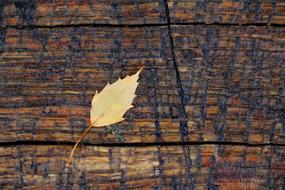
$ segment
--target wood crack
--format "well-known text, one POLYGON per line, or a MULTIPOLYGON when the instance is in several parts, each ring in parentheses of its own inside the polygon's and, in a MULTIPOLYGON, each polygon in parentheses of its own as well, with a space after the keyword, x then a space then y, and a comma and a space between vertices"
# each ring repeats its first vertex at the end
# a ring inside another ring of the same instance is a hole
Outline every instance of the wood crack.
POLYGON ((170 46, 173 62, 173 64, 176 76, 176 81, 178 89, 178 92, 180 100, 181 107, 180 116, 181 120, 180 121, 180 128, 182 139, 183 142, 184 140, 184 136, 187 136, 188 134, 187 117, 187 113, 186 113, 184 100, 185 98, 184 91, 182 87, 181 79, 180 74, 179 72, 174 49, 175 47, 171 31, 171 20, 167 0, 164 0, 166 16, 167 17, 167 21, 168 33, 170 42, 170 46))
MULTIPOLYGON (((262 26, 281 27, 285 27, 285 24, 267 23, 220 23, 216 22, 212 23, 200 22, 171 22, 171 21, 168 23, 158 23, 138 24, 78 24, 58 25, 51 25, 53 26, 45 25, 25 25, 21 26, 13 25, 6 25, 1 27, 1 29, 7 29, 11 28, 18 29, 30 29, 45 28, 49 29, 58 28, 67 28, 86 27, 90 27, 97 28, 101 27, 114 28, 128 28, 153 27, 172 26, 179 25, 183 25, 187 26, 187 25, 191 26, 192 25, 217 26, 257 26, 255 27, 262 26)), ((168 14, 167 16, 169 18, 170 18, 168 14)))
MULTIPOLYGON (((128 142, 118 143, 98 143, 82 142, 81 145, 87 146, 91 146, 112 147, 140 147, 161 146, 192 146, 211 145, 219 145, 236 146, 257 147, 276 146, 281 147, 285 147, 285 144, 275 143, 249 143, 243 142, 221 141, 205 141, 185 142, 176 141, 172 142, 134 142, 126 143, 128 142)), ((0 142, 0 147, 21 146, 30 146, 35 145, 39 146, 50 145, 69 146, 73 146, 75 142, 69 142, 71 141, 66 142, 62 141, 63 142, 57 141, 40 141, 22 140, 18 140, 20 141, 0 142)))

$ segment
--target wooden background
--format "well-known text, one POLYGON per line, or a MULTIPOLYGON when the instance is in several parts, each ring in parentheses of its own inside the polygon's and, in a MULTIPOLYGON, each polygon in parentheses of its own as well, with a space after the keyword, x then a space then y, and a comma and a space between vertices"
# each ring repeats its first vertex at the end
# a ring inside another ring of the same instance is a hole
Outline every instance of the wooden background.
POLYGON ((221 1, 216 0, 71 0, 0 0, 0 189, 26 190, 45 189, 67 190, 72 189, 108 189, 199 190, 254 189, 285 190, 285 2, 281 0, 268 0, 258 1, 236 0, 221 1), (79 147, 75 153, 72 171, 65 167, 67 157, 80 133, 87 127, 91 100, 96 90, 101 90, 108 81, 114 82, 117 78, 132 74, 144 65, 141 76, 134 108, 127 112, 125 121, 111 128, 102 127, 92 129, 84 140, 84 145, 79 147))

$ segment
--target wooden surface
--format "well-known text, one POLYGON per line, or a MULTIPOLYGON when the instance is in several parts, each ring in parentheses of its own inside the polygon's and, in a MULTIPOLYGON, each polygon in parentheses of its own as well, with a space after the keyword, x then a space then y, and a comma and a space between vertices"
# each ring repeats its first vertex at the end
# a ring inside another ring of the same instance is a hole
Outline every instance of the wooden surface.
POLYGON ((201 134, 201 140, 210 140, 237 142, 262 143, 266 143, 271 142, 285 144, 284 123, 285 93, 284 89, 285 85, 284 75, 285 69, 285 61, 284 42, 285 32, 284 28, 253 26, 244 27, 236 26, 174 26, 171 28, 175 47, 175 54, 184 94, 184 104, 188 117, 188 121, 195 122, 195 127, 190 127, 192 132, 198 130, 201 134))
POLYGON ((28 26, 35 25, 48 26, 65 25, 88 24, 139 24, 162 23, 166 23, 165 7, 162 0, 145 0, 141 1, 127 0, 118 0, 114 1, 110 0, 85 0, 81 1, 75 0, 66 1, 68 0, 48 1, 44 0, 16 1, 11 1, 3 1, 2 16, 3 24, 8 25, 15 25, 28 26))
POLYGON ((72 170, 68 170, 65 166, 65 159, 71 146, 21 146, 0 148, 1 155, 0 160, 1 172, 1 189, 28 189, 32 190, 37 189, 189 189, 190 187, 194 189, 220 189, 224 190, 231 189, 284 189, 285 157, 285 147, 255 147, 233 146, 217 146, 213 145, 193 146, 143 147, 95 147, 85 146, 78 150, 78 156, 75 158, 72 170))
POLYGON ((178 1, 172 0, 142 1, 126 0, 74 1, 9 0, 0 2, 0 189, 169 189, 285 189, 285 37, 285 4, 282 0, 260 2, 238 1, 202 1, 196 0, 178 1), (114 82, 118 78, 134 73, 144 65, 133 109, 127 112, 126 121, 110 127, 102 127, 91 130, 83 141, 85 144, 76 151, 72 171, 65 169, 65 162, 73 143, 87 126, 91 100, 96 90, 101 90, 108 81, 114 82))
POLYGON ((7 0, 0 3, 0 9, 2 13, 2 21, 4 25, 32 26, 36 25, 45 26, 72 25, 85 24, 124 24, 128 25, 139 24, 167 24, 167 15, 165 5, 167 3, 172 23, 191 23, 200 22, 209 24, 212 23, 222 23, 251 24, 255 23, 262 24, 285 24, 285 2, 282 0, 247 1, 243 0, 238 1, 234 0, 222 1, 185 0, 144 0, 140 1, 130 0, 119 0, 115 1, 109 0, 85 0, 81 1, 75 0, 70 1, 62 0, 55 1, 35 0, 28 1, 24 0, 19 1, 7 0))
POLYGON ((236 0, 218 1, 188 0, 169 0, 168 4, 170 12, 170 16, 173 23, 189 23, 200 22, 208 24, 214 23, 231 24, 281 24, 285 24, 285 2, 282 0, 277 0, 273 1, 269 0, 257 1, 236 0))

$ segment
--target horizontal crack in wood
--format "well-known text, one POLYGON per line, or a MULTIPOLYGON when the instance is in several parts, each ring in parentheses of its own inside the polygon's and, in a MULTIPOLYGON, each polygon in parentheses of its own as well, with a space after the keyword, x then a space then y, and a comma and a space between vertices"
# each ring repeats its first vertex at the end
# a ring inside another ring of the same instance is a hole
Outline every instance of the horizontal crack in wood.
MULTIPOLYGON (((63 28, 82 27, 105 27, 124 28, 148 27, 152 27, 167 26, 170 24, 166 23, 150 23, 148 24, 79 24, 59 25, 55 25, 51 26, 47 25, 23 25, 25 26, 9 25, 3 26, 0 28, 10 28, 21 29, 40 28, 63 28)), ((285 24, 265 23, 217 23, 193 22, 185 23, 181 22, 172 22, 171 21, 170 26, 181 25, 197 25, 216 26, 264 26, 281 27, 285 27, 285 24)))
MULTIPOLYGON (((87 146, 93 146, 114 147, 139 147, 160 146, 182 146, 201 145, 218 145, 239 146, 257 147, 272 146, 276 146, 285 147, 285 144, 273 143, 252 143, 234 142, 220 141, 222 142, 214 141, 203 141, 199 142, 197 141, 195 142, 148 142, 144 143, 140 142, 122 143, 95 143, 85 142, 81 143, 82 145, 87 146)), ((71 142, 49 141, 28 141, 24 140, 22 141, 0 142, 0 147, 14 146, 33 145, 54 145, 69 146, 73 146, 75 142, 71 142)))

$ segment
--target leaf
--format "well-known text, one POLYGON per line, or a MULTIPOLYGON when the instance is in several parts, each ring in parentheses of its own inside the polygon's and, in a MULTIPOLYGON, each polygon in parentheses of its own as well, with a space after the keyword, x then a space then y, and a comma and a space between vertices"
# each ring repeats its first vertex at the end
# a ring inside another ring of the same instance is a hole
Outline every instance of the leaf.
POLYGON ((131 76, 128 76, 123 79, 119 79, 112 84, 108 83, 100 93, 96 92, 92 100, 92 106, 90 112, 90 123, 88 127, 79 137, 71 152, 67 161, 67 166, 71 166, 73 155, 76 148, 80 142, 91 128, 94 127, 104 126, 114 124, 124 120, 123 116, 129 109, 133 107, 132 102, 135 96, 135 92, 138 85, 138 81, 139 75, 143 68, 141 68, 137 73, 131 76))
POLYGON ((138 85, 137 81, 140 73, 143 68, 141 68, 135 75, 127 76, 123 79, 119 79, 111 85, 109 82, 99 94, 97 90, 92 100, 92 105, 90 113, 90 117, 91 125, 94 127, 104 126, 114 124, 122 121, 126 118, 123 118, 124 114, 131 108, 133 107, 132 103, 135 96, 135 92, 138 85))

